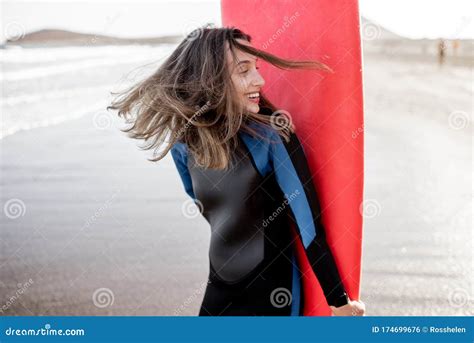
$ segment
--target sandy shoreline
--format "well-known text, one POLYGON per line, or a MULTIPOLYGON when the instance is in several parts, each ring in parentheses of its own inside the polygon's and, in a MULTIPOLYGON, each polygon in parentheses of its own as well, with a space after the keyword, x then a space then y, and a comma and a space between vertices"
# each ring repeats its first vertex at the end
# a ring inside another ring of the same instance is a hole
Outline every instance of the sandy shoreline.
POLYGON ((206 244, 208 237, 207 228, 203 220, 195 219, 192 225, 181 215, 181 203, 186 199, 169 156, 161 164, 152 164, 138 148, 114 126, 107 129, 97 129, 93 123, 94 113, 79 119, 51 127, 22 132, 2 139, 2 201, 16 197, 24 202, 24 215, 14 219, 2 217, 2 247, 1 251, 2 299, 16 292, 17 283, 25 283, 31 276, 34 285, 4 314, 30 315, 35 314, 135 314, 147 315, 168 313, 179 305, 186 288, 198 284, 198 280, 206 277, 206 244), (99 309, 91 301, 93 292, 102 287, 110 288, 115 296, 112 308, 99 309))
MULTIPOLYGON (((19 132, 1 140, 1 198, 4 205, 11 199, 20 199, 20 217, 13 211, 2 216, 0 244, 0 306, 8 304, 0 315, 196 315, 202 298, 203 284, 207 276, 209 227, 203 218, 188 219, 181 214, 181 206, 187 199, 170 157, 156 164, 146 161, 147 154, 140 151, 134 142, 118 130, 120 120, 112 118, 111 125, 102 130, 94 124, 94 112, 80 118, 49 127, 19 132), (101 307, 94 303, 94 292, 103 288, 109 289, 109 306, 101 307), (20 296, 11 300, 30 278, 34 281, 20 296)), ((367 305, 367 315, 467 315, 468 304, 473 305, 472 292, 472 125, 462 123, 472 108, 472 75, 464 76, 450 69, 439 70, 437 66, 369 58, 364 59, 366 110, 365 138, 366 152, 365 198, 374 200, 379 207, 378 215, 365 219, 362 286, 362 299, 367 305), (451 115, 458 111, 461 122, 451 115)))

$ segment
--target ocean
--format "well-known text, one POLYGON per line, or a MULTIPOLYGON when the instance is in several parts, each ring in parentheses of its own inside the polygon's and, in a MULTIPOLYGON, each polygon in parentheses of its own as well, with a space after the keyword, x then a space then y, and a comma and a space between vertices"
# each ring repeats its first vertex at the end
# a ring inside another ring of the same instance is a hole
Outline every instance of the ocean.
POLYGON ((1 110, 2 116, 0 138, 6 137, 19 131, 48 126, 80 117, 91 112, 104 111, 112 99, 111 92, 122 89, 151 74, 172 51, 176 45, 164 44, 157 46, 139 45, 88 47, 50 47, 32 48, 10 47, 0 51, 0 61, 2 68, 0 79, 2 83, 1 110))

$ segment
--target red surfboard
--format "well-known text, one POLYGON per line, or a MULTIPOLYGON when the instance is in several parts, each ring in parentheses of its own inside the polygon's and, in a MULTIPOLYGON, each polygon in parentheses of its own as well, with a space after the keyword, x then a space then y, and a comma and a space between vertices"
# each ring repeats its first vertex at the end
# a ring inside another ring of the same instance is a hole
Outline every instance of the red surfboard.
MULTIPOLYGON (((327 237, 349 297, 353 300, 359 300, 361 272, 362 222, 361 206, 363 197, 363 101, 360 20, 357 0, 221 0, 223 26, 234 26, 251 35, 253 46, 285 58, 304 60, 317 59, 333 69, 333 74, 311 70, 281 70, 262 62, 260 70, 265 80, 264 93, 278 108, 289 112, 297 134, 304 148, 320 200, 323 224, 327 233, 327 237)), ((300 240, 296 240, 299 268, 303 271, 304 316, 330 316, 331 312, 318 281, 309 265, 300 240)))

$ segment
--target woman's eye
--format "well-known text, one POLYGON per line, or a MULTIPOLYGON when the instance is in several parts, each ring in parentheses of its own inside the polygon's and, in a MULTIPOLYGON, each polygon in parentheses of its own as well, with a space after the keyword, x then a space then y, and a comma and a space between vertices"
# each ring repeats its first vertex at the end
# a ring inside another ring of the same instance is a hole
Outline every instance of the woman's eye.
MULTIPOLYGON (((240 71, 240 74, 245 74, 249 72, 251 70, 249 69, 245 70, 240 71)), ((257 70, 261 68, 257 66, 255 69, 257 70)))

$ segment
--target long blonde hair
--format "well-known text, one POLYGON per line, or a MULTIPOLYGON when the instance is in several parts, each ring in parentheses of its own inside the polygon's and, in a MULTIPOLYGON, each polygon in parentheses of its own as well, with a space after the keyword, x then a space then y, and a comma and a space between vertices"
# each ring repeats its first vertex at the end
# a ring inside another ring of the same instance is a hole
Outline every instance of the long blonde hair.
MULTIPOLYGON (((255 122, 271 125, 274 119, 267 114, 246 112, 241 104, 236 101, 236 92, 231 79, 231 73, 226 62, 226 48, 229 47, 234 58, 237 49, 255 56, 281 69, 318 69, 330 72, 329 67, 318 61, 299 61, 284 59, 253 47, 239 43, 236 39, 243 39, 251 43, 251 37, 237 28, 216 28, 204 26, 190 33, 152 75, 123 92, 119 93, 108 109, 118 110, 118 115, 124 118, 130 127, 122 130, 132 138, 145 140, 144 150, 154 149, 154 158, 149 160, 155 162, 163 158, 177 141, 184 142, 198 165, 204 168, 225 169, 229 163, 232 151, 238 144, 237 134, 240 129, 255 135, 260 135, 248 123, 255 122)), ((261 93, 260 106, 276 111, 275 106, 261 93)), ((292 128, 277 130, 287 141, 292 128)))

